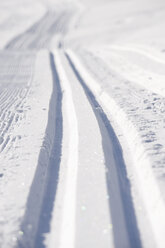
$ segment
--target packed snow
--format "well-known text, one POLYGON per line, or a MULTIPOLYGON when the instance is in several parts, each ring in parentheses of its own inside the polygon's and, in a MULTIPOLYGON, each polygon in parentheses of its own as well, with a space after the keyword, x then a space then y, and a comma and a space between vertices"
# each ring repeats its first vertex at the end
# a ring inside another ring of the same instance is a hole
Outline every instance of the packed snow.
POLYGON ((0 2, 0 194, 0 248, 54 248, 101 248, 113 247, 118 248, 164 248, 165 212, 165 46, 165 2, 161 0, 54 0, 8 0, 0 2))

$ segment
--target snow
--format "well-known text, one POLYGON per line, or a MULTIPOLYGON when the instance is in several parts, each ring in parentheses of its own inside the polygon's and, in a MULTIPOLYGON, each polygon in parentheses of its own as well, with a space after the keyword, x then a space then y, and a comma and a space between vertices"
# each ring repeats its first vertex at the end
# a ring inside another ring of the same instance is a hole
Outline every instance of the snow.
MULTIPOLYGON (((7 133, 4 137, 5 141, 9 136, 9 142, 4 141, 1 145, 1 150, 4 143, 6 145, 1 152, 0 162, 1 166, 0 170, 3 175, 0 181, 1 194, 0 192, 1 200, 1 204, 0 208, 1 214, 1 236, 0 247, 12 247, 17 240, 22 234, 22 230, 20 230, 20 225, 25 214, 27 198, 29 193, 35 172, 38 165, 38 161, 41 147, 45 137, 45 132, 47 124, 50 96, 51 98, 52 86, 51 71, 49 65, 49 55, 46 51, 42 51, 38 54, 36 60, 33 54, 32 55, 36 61, 35 64, 35 73, 33 70, 33 79, 24 83, 15 83, 14 88, 12 81, 8 83, 7 89, 12 86, 11 93, 12 95, 17 86, 18 90, 17 96, 19 101, 13 107, 13 99, 9 97, 3 102, 8 106, 4 108, 7 114, 12 113, 14 116, 10 126, 7 131, 7 133), (28 93, 24 92, 18 92, 23 89, 25 91, 27 87, 28 93), (40 124, 38 124, 38 119, 40 120, 40 124), (48 84, 44 84, 46 80, 48 84)), ((7 123, 7 119, 1 119, 1 125, 7 123)), ((48 155, 44 155, 42 163, 46 160, 48 155)), ((24 54, 24 62, 28 58, 26 54, 24 54)), ((39 178, 38 185, 39 189, 41 185, 39 182, 42 178, 39 178)), ((5 90, 4 84, 1 90, 5 90)), ((37 200, 36 202, 36 210, 37 208, 37 200)), ((35 216, 31 216, 32 219, 35 216)), ((3 112, 1 116, 3 117, 3 112)))
POLYGON ((8 0, 0 2, 0 142, 0 248, 22 247, 33 248, 42 247, 79 248, 83 247, 154 248, 164 248, 165 212, 165 127, 164 123, 165 101, 165 33, 164 29, 165 15, 165 4, 163 0, 60 0, 8 0))
POLYGON ((120 126, 122 133, 127 141, 129 145, 129 150, 132 154, 134 167, 136 178, 138 186, 141 197, 143 197, 143 202, 145 206, 147 215, 148 215, 151 222, 152 228, 155 234, 159 236, 155 238, 161 243, 157 243, 158 248, 164 241, 164 231, 163 233, 164 227, 165 220, 164 209, 164 202, 162 199, 161 194, 151 168, 150 163, 146 154, 146 152, 138 133, 135 127, 132 123, 128 118, 124 111, 117 105, 113 98, 110 97, 104 90, 104 88, 99 85, 86 71, 81 64, 76 56, 70 51, 68 51, 68 54, 75 66, 81 74, 85 82, 88 82, 87 85, 90 89, 96 96, 97 98, 104 107, 104 108, 108 110, 111 115, 116 123, 116 125, 120 126), (149 194, 153 195, 155 197, 148 197, 149 194))
MULTIPOLYGON (((77 168, 78 166, 76 188, 76 214, 75 225, 76 229, 75 244, 76 247, 79 243, 83 246, 91 245, 97 247, 108 247, 113 245, 113 238, 112 231, 110 228, 112 221, 109 214, 108 197, 106 187, 105 173, 106 169, 104 165, 104 154, 102 148, 102 139, 97 121, 87 97, 82 88, 77 77, 63 54, 59 54, 67 76, 70 80, 70 84, 72 91, 73 102, 74 102, 78 127, 79 140, 78 153, 78 161, 77 168), (95 202, 95 208, 93 208, 93 202, 95 202), (87 144, 88 142, 88 146, 84 146, 87 144)), ((67 230, 67 225, 65 225, 65 232, 61 232, 62 243, 65 243, 64 234, 67 230)), ((72 155, 76 155, 74 149, 72 155)), ((73 145, 73 139, 71 139, 72 147, 73 145)), ((68 216, 66 219, 72 220, 68 216)), ((71 130, 74 131, 72 124, 71 130)), ((67 96, 67 91, 64 92, 67 96)), ((71 178, 72 182, 74 177, 71 178)), ((69 115, 71 115, 71 110, 69 115)))
POLYGON ((32 4, 29 0, 29 2, 25 2, 20 4, 19 1, 14 0, 7 3, 7 1, 3 2, 0 3, 1 12, 0 29, 0 38, 1 36, 0 43, 0 49, 4 49, 8 42, 9 42, 17 36, 21 34, 39 20, 43 17, 46 11, 43 5, 37 1, 32 4))
POLYGON ((75 225, 76 191, 77 182, 78 150, 78 146, 79 141, 77 120, 74 103, 73 102, 72 92, 70 88, 70 85, 68 81, 64 71, 58 54, 55 51, 56 64, 57 70, 60 78, 59 79, 62 85, 62 88, 65 93, 66 97, 64 99, 66 106, 65 105, 66 110, 65 111, 67 116, 68 124, 68 128, 70 133, 68 138, 69 140, 68 148, 67 167, 66 183, 65 187, 64 196, 64 200, 63 207, 64 205, 61 227, 61 235, 59 247, 64 248, 67 246, 74 247, 75 237, 75 225))

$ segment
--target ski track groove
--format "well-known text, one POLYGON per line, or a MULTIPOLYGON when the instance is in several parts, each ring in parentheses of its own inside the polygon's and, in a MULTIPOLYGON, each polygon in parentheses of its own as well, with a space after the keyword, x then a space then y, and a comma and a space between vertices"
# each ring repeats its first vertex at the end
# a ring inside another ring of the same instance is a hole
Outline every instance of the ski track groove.
POLYGON ((107 177, 107 189, 109 193, 110 197, 109 204, 113 226, 114 236, 114 243, 116 248, 131 248, 133 247, 138 248, 142 247, 138 228, 133 204, 132 199, 130 185, 127 175, 126 168, 124 161, 121 147, 113 129, 106 115, 93 94, 86 84, 68 55, 66 54, 68 61, 78 80, 85 92, 96 116, 100 130, 102 138, 104 154, 105 158, 106 166, 108 170, 107 177), (122 224, 126 227, 121 228, 122 224), (110 141, 106 141, 107 138, 110 141), (113 177, 113 183, 111 181, 113 177), (114 166, 113 163, 113 159, 114 161, 114 166), (110 145, 107 144, 110 143, 110 145))
POLYGON ((156 243, 158 247, 163 247, 164 241, 164 221, 165 217, 164 212, 164 203, 162 198, 161 193, 155 178, 152 170, 150 166, 150 162, 145 152, 143 145, 139 136, 136 129, 131 121, 127 117, 126 113, 118 106, 114 99, 109 96, 106 92, 102 91, 101 87, 98 82, 94 80, 79 61, 76 55, 71 51, 67 51, 68 57, 69 55, 74 62, 75 68, 77 67, 80 74, 84 79, 88 86, 95 94, 95 95, 103 107, 110 112, 119 126, 121 126, 122 130, 124 136, 127 141, 130 148, 131 154, 133 154, 133 159, 135 171, 138 181, 138 189, 141 195, 143 203, 147 213, 147 218, 149 219, 152 230, 154 234, 153 238, 156 243), (148 199, 148 194, 152 193, 153 197, 148 199), (130 132, 129 137, 127 134, 130 132), (136 139, 133 138, 136 137, 136 139))
POLYGON ((62 93, 58 73, 57 73, 55 61, 52 53, 50 53, 50 66, 52 70, 53 84, 53 90, 50 102, 48 121, 47 128, 39 157, 39 161, 32 184, 27 201, 26 210, 24 217, 20 227, 24 234, 18 241, 16 247, 21 248, 25 247, 26 248, 45 248, 44 239, 45 241, 44 234, 49 233, 50 229, 50 222, 52 215, 52 211, 54 204, 56 194, 61 157, 61 149, 63 130, 62 103, 62 93), (31 230, 27 227, 32 224, 33 228, 31 230), (37 196, 37 205, 34 200, 37 196))

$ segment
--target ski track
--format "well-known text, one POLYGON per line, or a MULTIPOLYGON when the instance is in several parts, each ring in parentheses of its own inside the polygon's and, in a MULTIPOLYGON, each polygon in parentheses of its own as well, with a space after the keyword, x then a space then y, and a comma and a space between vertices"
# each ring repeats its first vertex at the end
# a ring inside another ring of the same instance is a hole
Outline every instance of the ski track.
POLYGON ((101 86, 95 81, 81 64, 75 55, 72 51, 68 51, 67 53, 74 62, 73 66, 78 68, 78 74, 80 71, 82 76, 88 83, 89 87, 95 94, 102 105, 106 109, 111 113, 113 118, 122 129, 122 133, 125 135, 125 139, 127 139, 128 144, 133 155, 134 160, 134 164, 136 171, 136 176, 138 181, 138 186, 140 193, 143 198, 143 203, 145 206, 147 215, 149 216, 150 223, 154 232, 158 248, 159 247, 163 247, 164 237, 163 231, 164 229, 164 221, 160 220, 165 220, 164 209, 164 202, 161 197, 161 192, 152 169, 151 169, 149 157, 145 153, 145 148, 142 143, 141 138, 140 139, 132 121, 131 123, 124 111, 118 105, 114 99, 110 97, 107 93, 102 90, 101 86), (153 197, 148 200, 147 195, 151 193, 151 189, 153 193, 153 197), (145 188, 145 191, 142 189, 145 188), (128 136, 128 132, 130 135, 128 136), (157 223, 157 225, 154 224, 157 223))
MULTIPOLYGON (((49 109, 42 108, 47 112, 47 126, 40 138, 40 152, 37 156, 38 160, 28 191, 26 203, 21 213, 11 220, 11 231, 6 229, 0 232, 0 247, 5 248, 47 248, 51 247, 68 248, 100 247, 131 248, 143 248, 142 233, 143 229, 139 224, 139 214, 137 217, 137 206, 132 194, 132 182, 129 178, 128 167, 125 161, 121 145, 107 111, 114 107, 118 112, 117 116, 112 112, 112 117, 117 120, 125 136, 130 126, 130 132, 136 133, 133 124, 134 120, 128 120, 123 106, 114 102, 115 94, 111 98, 94 82, 92 77, 88 76, 87 69, 81 70, 72 50, 65 50, 65 45, 71 43, 64 39, 69 29, 76 12, 76 8, 67 3, 65 7, 61 5, 48 9, 43 17, 29 28, 6 44, 5 49, 0 51, 0 157, 7 159, 9 152, 14 158, 13 149, 17 145, 17 141, 26 138, 12 131, 17 129, 22 123, 26 123, 26 113, 31 110, 27 104, 29 95, 33 95, 35 85, 34 70, 37 55, 39 51, 46 51, 48 59, 47 63, 52 75, 42 79, 42 71, 37 72, 41 75, 39 80, 52 81, 52 94, 49 100, 49 109), (122 126, 121 117, 123 122, 128 124, 127 128, 122 126), (87 143, 89 139, 94 140, 93 145, 87 143), (84 148, 84 139, 89 149, 84 148), (83 129, 84 119, 87 127, 83 129), (82 105, 87 110, 83 112, 82 105), (51 51, 53 45, 56 50, 51 51), (96 130, 93 134, 92 126, 96 130), (10 241, 7 240, 10 233, 10 241), (111 106, 107 106, 110 101, 111 106)), ((155 134, 151 132, 147 137, 145 133, 140 137, 136 134, 136 144, 132 144, 135 140, 125 138, 135 151, 134 158, 134 164, 139 184, 139 190, 142 195, 141 199, 146 209, 150 225, 154 235, 151 238, 158 248, 164 248, 163 242, 165 217, 164 210, 164 204, 156 181, 150 167, 150 161, 144 156, 147 145, 155 134), (147 202, 147 195, 151 191, 155 198, 151 198, 147 202), (139 143, 140 150, 136 149, 139 143), (143 139, 146 144, 142 144, 143 139)), ((134 54, 139 64, 149 60, 151 69, 155 67, 158 72, 163 74, 165 60, 160 57, 139 48, 116 45, 103 46, 102 55, 112 56, 107 64, 111 68, 111 62, 118 60, 118 53, 134 54)), ((146 90, 152 90, 150 97, 156 99, 156 92, 164 104, 164 90, 162 93, 162 83, 158 87, 154 84, 150 85, 149 78, 144 89, 142 81, 140 86, 134 85, 129 82, 121 85, 122 93, 129 89, 129 96, 136 99, 137 104, 146 90)), ((82 60, 88 59, 90 71, 94 63, 98 63, 99 59, 93 58, 94 62, 90 57, 92 53, 97 52, 97 46, 90 52, 76 49, 82 60)), ((159 155, 159 159, 164 156, 164 152, 159 152, 159 144, 155 144, 153 150, 158 150, 154 158, 156 166, 160 164, 156 156, 159 155)), ((153 126, 164 131, 164 125, 149 119, 153 126)), ((102 69, 106 75, 106 70, 100 66, 98 71, 93 73, 97 75, 102 69)), ((9 209, 3 210, 4 217, 8 215, 9 209)), ((161 119, 164 112, 154 114, 161 119)), ((1 24, 5 31, 8 21, 1 24)), ((0 172, 0 181, 4 174, 0 172)), ((105 79, 97 77, 101 82, 105 79)), ((112 94, 115 92, 112 85, 112 94)), ((0 197, 4 197, 2 191, 0 197)))
MULTIPOLYGON (((20 35, 6 45, 6 50, 0 52, 0 83, 1 93, 0 106, 1 110, 0 117, 1 121, 0 126, 0 152, 7 156, 7 153, 11 150, 13 153, 13 148, 17 142, 17 139, 23 139, 20 135, 12 137, 13 129, 17 129, 22 122, 26 121, 26 111, 28 111, 26 104, 29 92, 32 94, 34 90, 33 73, 36 53, 31 50, 38 50, 45 47, 48 48, 54 33, 65 33, 69 24, 68 19, 72 13, 68 11, 66 12, 62 10, 59 14, 54 11, 48 11, 45 16, 24 33, 20 35), (19 47, 19 53, 17 51, 19 47)), ((53 206, 56 189, 56 185, 58 181, 58 171, 60 160, 60 148, 62 136, 62 118, 60 109, 61 107, 61 98, 60 87, 58 84, 58 75, 57 75, 53 60, 53 56, 50 55, 50 63, 52 71, 52 75, 54 83, 54 87, 50 104, 50 110, 47 127, 45 141, 42 146, 44 148, 39 156, 39 162, 36 170, 28 197, 26 209, 24 216, 21 221, 22 223, 19 228, 20 232, 15 233, 19 226, 15 225, 15 230, 12 234, 10 240, 6 241, 7 239, 3 230, 0 239, 0 244, 5 247, 11 244, 11 239, 15 243, 17 239, 17 247, 44 247, 43 240, 44 240, 43 233, 49 232, 49 227, 51 215, 51 210, 53 206), (37 195, 38 204, 33 200, 37 195), (52 138, 55 134, 54 141, 52 141, 52 138), (46 217, 44 211, 48 212, 46 217), (48 154, 50 150, 52 154, 48 154), (55 155, 59 153, 59 157, 55 155), (51 194, 47 193, 51 190, 51 194), (29 228, 29 226, 33 226, 33 228, 29 228), (24 233, 23 237, 20 233, 24 233), (53 105, 56 105, 55 110, 53 105), (40 161, 44 158, 43 162, 40 161)))
POLYGON ((134 247, 141 248, 140 238, 135 216, 134 209, 132 201, 131 196, 130 184, 128 179, 121 148, 118 140, 108 119, 106 115, 93 94, 86 84, 73 63, 72 64, 71 58, 67 56, 69 62, 73 70, 77 77, 79 82, 82 86, 87 95, 97 119, 102 137, 102 141, 104 152, 105 159, 105 163, 107 170, 107 188, 110 196, 109 200, 110 212, 111 212, 115 247, 128 248, 134 247))
MULTIPOLYGON (((55 133, 54 135, 52 129, 48 128, 48 129, 54 137, 54 143, 47 149, 49 150, 53 149, 50 155, 50 160, 44 163, 49 163, 43 168, 39 164, 36 171, 28 198, 26 211, 20 228, 24 235, 18 241, 17 247, 45 247, 44 242, 43 234, 50 232, 50 222, 56 193, 58 178, 58 170, 60 165, 60 161, 62 133, 61 124, 62 126, 61 105, 61 94, 60 83, 64 76, 60 80, 56 70, 56 66, 53 61, 53 56, 50 54, 50 61, 55 85, 52 96, 52 101, 50 105, 54 104, 56 108, 54 115, 54 120, 52 125, 56 127, 55 133), (32 229, 28 229, 28 225, 34 224, 32 229), (35 195, 37 197, 38 205, 34 200, 35 195), (43 178, 40 185, 39 182, 39 178, 43 178)), ((126 171, 119 175, 119 171, 117 172, 114 167, 119 166, 125 166, 121 154, 118 163, 120 165, 116 165, 116 159, 114 154, 114 161, 109 161, 109 153, 106 152, 107 149, 111 150, 111 156, 114 152, 113 148, 119 152, 119 146, 112 148, 111 140, 113 135, 113 144, 118 142, 112 132, 112 129, 106 116, 102 111, 101 117, 96 111, 96 115, 100 128, 102 131, 102 139, 107 170, 114 171, 113 175, 107 174, 107 188, 110 196, 110 208, 112 216, 112 222, 114 234, 114 240, 116 247, 132 247, 133 242, 136 246, 134 247, 141 247, 138 235, 137 227, 135 223, 130 223, 126 213, 126 206, 130 206, 129 212, 134 216, 134 212, 130 198, 129 184, 126 175, 126 171), (112 177, 115 177, 114 184, 110 182, 112 177), (108 141, 104 138, 108 135, 108 141), (118 230, 125 230, 125 232, 120 232, 118 230), (125 178, 119 180, 120 176, 125 178), (121 185, 122 180, 125 186, 121 185), (110 163, 115 164, 111 167, 110 163), (124 191, 120 190, 125 187, 124 191), (115 209, 117 205, 119 209, 115 209), (126 198, 125 195, 129 194, 126 198)), ((64 215, 62 219, 61 240, 62 242, 60 247, 66 247, 66 243, 62 243, 64 241, 70 244, 70 247, 74 247, 74 238, 70 239, 75 233, 73 226, 69 224, 67 232, 66 227, 67 223, 74 223, 74 220, 69 220, 68 217, 74 219, 71 214, 68 213, 68 207, 72 209, 73 215, 74 217, 75 213, 74 207, 76 203, 74 201, 71 208, 70 204, 72 197, 70 196, 71 184, 74 186, 72 191, 75 191, 76 187, 73 183, 73 170, 70 166, 72 160, 67 164, 70 168, 70 172, 68 172, 68 183, 65 188, 70 190, 65 193, 64 207, 64 215), (65 234, 68 236, 63 240, 65 234)), ((14 115, 8 114, 8 118, 7 126, 3 125, 2 134, 3 138, 7 132, 8 133, 14 119, 14 115)), ((94 109, 100 109, 100 107, 89 90, 86 88, 85 90, 94 109)), ((21 94, 26 98, 27 92, 23 94, 14 88, 14 92, 7 92, 7 96, 12 102, 14 104, 13 100, 17 95, 21 94)), ((7 136, 2 144, 2 152, 10 142, 10 136, 7 136)), ((84 87, 84 83, 72 64, 70 64, 78 80, 84 87)), ((69 154, 73 154, 72 149, 74 151, 79 148, 75 141, 75 148, 71 146, 71 150, 69 154)), ((60 71, 60 75, 63 75, 62 68, 58 65, 57 67, 60 71)), ((22 103, 22 98, 21 101, 15 103, 18 108, 22 103)), ((13 106, 9 102, 9 106, 5 106, 5 110, 13 106)), ((77 118, 75 115, 73 122, 74 123, 77 118)), ((70 122, 70 130, 73 125, 70 122)), ((44 156, 41 151, 40 157, 44 156)), ((21 108, 17 111, 21 113, 21 108)), ((135 218, 131 217, 131 221, 135 218)), ((51 122, 53 121, 49 116, 51 122)), ((28 80, 27 84, 30 85, 28 80)), ((75 167, 77 162, 75 162, 75 167)))
POLYGON ((62 111, 61 113, 62 95, 61 88, 59 79, 54 62, 53 56, 54 55, 50 54, 50 64, 52 72, 53 82, 53 90, 50 102, 49 111, 48 121, 46 133, 42 147, 46 149, 41 150, 39 157, 39 161, 45 161, 38 164, 29 194, 27 204, 27 208, 21 225, 21 229, 24 235, 18 240, 17 247, 27 247, 31 248, 34 247, 38 248, 45 247, 43 242, 44 238, 43 234, 50 231, 50 225, 51 215, 56 194, 58 180, 58 176, 61 158, 62 127, 62 111), (33 228, 31 230, 27 227, 32 224, 33 228), (37 203, 33 199, 37 197, 37 203), (52 136, 52 139, 49 137, 52 136))
MULTIPOLYGON (((106 191, 104 158, 102 150, 101 136, 95 116, 87 98, 83 91, 79 82, 76 77, 76 76, 65 57, 62 51, 59 51, 61 62, 61 64, 64 68, 66 75, 70 79, 69 82, 70 88, 72 92, 72 97, 76 114, 76 117, 78 125, 78 132, 79 138, 78 147, 74 149, 74 153, 68 154, 68 157, 72 156, 76 156, 76 152, 78 152, 78 159, 76 167, 72 169, 74 165, 70 164, 70 173, 66 174, 68 176, 72 174, 75 176, 70 177, 72 187, 69 188, 68 196, 74 193, 74 197, 70 201, 69 206, 75 198, 75 205, 69 215, 67 204, 65 204, 66 195, 64 194, 62 221, 66 225, 62 225, 59 246, 62 244, 65 247, 68 243, 67 240, 72 238, 72 247, 81 247, 88 246, 101 247, 108 247, 113 245, 110 226, 110 221, 108 208, 107 193, 106 191), (87 149, 84 149, 84 143, 88 142, 92 140, 92 144, 89 144, 87 149), (105 236, 102 236, 102 232, 107 228, 109 230, 105 236), (93 203, 95 200, 95 208, 93 208, 93 203), (84 128, 83 122, 86 123, 86 127, 84 128), (86 210, 83 212, 83 207, 86 210), (70 230, 67 228, 70 227, 70 230)), ((65 90, 65 94, 66 98, 69 97, 69 90, 65 90)), ((76 128, 72 129, 73 124, 70 129, 70 133, 73 133, 76 128)), ((71 109, 71 106, 66 103, 67 105, 67 109, 71 109)), ((62 79, 63 83, 65 77, 61 77, 62 79)), ((68 123, 69 121, 71 117, 69 116, 68 123)), ((66 189, 68 189, 67 184, 66 185, 66 189)), ((69 172, 69 166, 67 171, 69 172)), ((64 73, 60 74, 64 75, 64 73)))

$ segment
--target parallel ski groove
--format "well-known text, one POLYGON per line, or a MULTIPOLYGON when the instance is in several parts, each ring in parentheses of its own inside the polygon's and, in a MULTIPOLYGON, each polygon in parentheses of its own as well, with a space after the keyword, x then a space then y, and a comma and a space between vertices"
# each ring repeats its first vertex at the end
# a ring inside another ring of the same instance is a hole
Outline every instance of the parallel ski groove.
POLYGON ((83 79, 85 78, 85 82, 95 95, 102 106, 111 113, 117 123, 120 127, 127 142, 132 155, 135 173, 135 175, 138 181, 138 190, 141 195, 145 210, 147 214, 147 218, 149 219, 154 236, 153 239, 156 243, 158 247, 163 247, 164 241, 165 218, 165 207, 164 202, 162 198, 160 189, 158 185, 152 169, 150 166, 150 161, 148 157, 145 152, 145 149, 139 136, 138 132, 132 122, 128 118, 126 114, 118 105, 113 98, 112 98, 104 91, 102 89, 99 83, 93 79, 80 62, 76 55, 71 51, 67 51, 68 56, 74 61, 75 68, 78 68, 78 72, 79 70, 83 79), (149 195, 152 191, 152 196, 148 198, 148 193, 149 195), (130 133, 130 135, 127 134, 130 133))
POLYGON ((82 86, 90 102, 97 119, 100 127, 100 131, 102 135, 104 152, 106 164, 108 170, 107 175, 107 188, 110 196, 109 203, 110 209, 113 225, 114 238, 115 248, 133 248, 131 247, 141 248, 142 247, 140 239, 140 236, 136 220, 132 199, 130 185, 128 178, 120 144, 106 115, 93 94, 87 85, 79 71, 77 70, 76 66, 68 55, 66 56, 78 80, 82 86))
POLYGON ((27 202, 27 207, 21 226, 21 230, 23 230, 24 235, 18 240, 17 247, 40 248, 45 248, 44 239, 44 234, 49 233, 50 231, 50 222, 52 215, 52 211, 55 201, 61 158, 61 150, 63 130, 62 103, 62 93, 58 75, 54 61, 53 54, 50 54, 50 66, 52 71, 53 85, 53 90, 50 102, 47 128, 45 133, 45 137, 43 142, 41 151, 39 156, 39 160, 38 164, 29 194, 27 202), (33 229, 31 230, 27 227, 33 223, 33 229), (37 205, 34 200, 37 196, 37 205))

